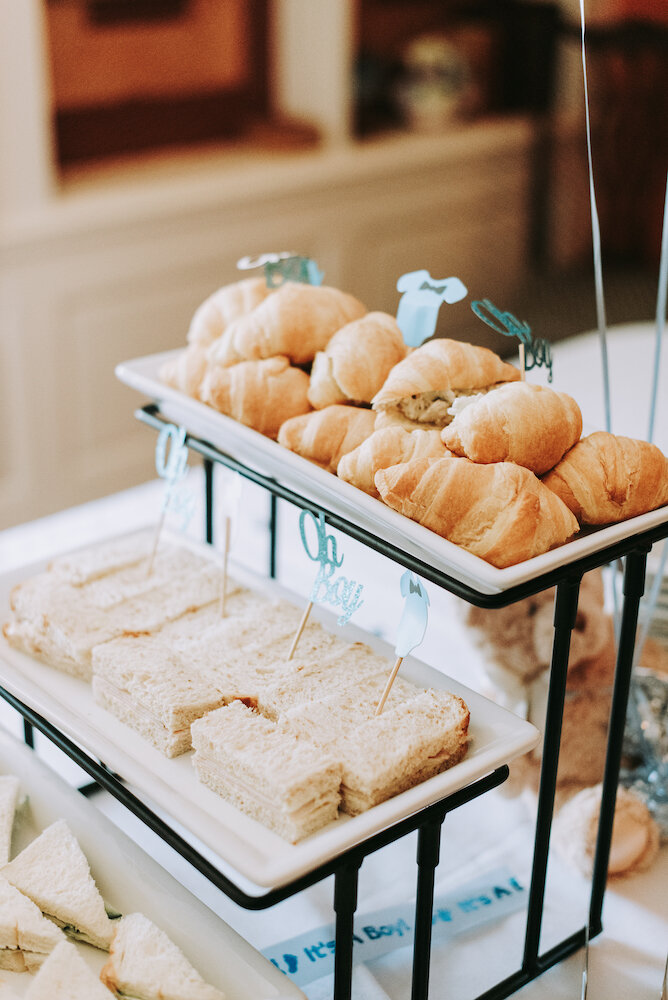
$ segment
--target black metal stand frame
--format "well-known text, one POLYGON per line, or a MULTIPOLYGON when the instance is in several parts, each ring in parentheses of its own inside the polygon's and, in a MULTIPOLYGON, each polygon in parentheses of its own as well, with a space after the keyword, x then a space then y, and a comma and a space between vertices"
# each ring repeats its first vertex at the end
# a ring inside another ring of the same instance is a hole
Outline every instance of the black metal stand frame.
MULTIPOLYGON (((502 1000, 584 945, 587 928, 583 928, 541 955, 539 949, 571 634, 576 620, 580 582, 584 573, 626 556, 622 612, 597 841, 591 890, 588 929, 590 939, 602 930, 602 912, 639 607, 644 590, 647 554, 654 543, 668 535, 668 524, 660 525, 497 595, 482 594, 348 520, 303 497, 273 479, 241 463, 198 438, 188 435, 186 445, 204 459, 207 542, 213 543, 214 464, 221 464, 268 490, 271 497, 269 575, 276 576, 277 499, 325 516, 327 523, 420 576, 479 607, 498 609, 556 585, 553 646, 531 877, 529 890, 522 968, 479 996, 476 1000, 502 1000)), ((36 727, 197 870, 238 905, 251 911, 267 908, 334 874, 334 909, 336 916, 334 1000, 350 1000, 353 951, 353 919, 357 904, 358 873, 365 856, 417 829, 417 887, 411 1000, 427 1000, 429 993, 429 968, 435 869, 438 865, 441 830, 446 814, 501 784, 509 774, 505 765, 456 793, 381 832, 289 884, 256 896, 244 892, 123 785, 122 779, 87 754, 50 723, 1 687, 0 695, 23 715, 26 741, 32 745, 32 726, 36 727)), ((137 418, 157 430, 166 423, 155 403, 136 411, 137 418)))

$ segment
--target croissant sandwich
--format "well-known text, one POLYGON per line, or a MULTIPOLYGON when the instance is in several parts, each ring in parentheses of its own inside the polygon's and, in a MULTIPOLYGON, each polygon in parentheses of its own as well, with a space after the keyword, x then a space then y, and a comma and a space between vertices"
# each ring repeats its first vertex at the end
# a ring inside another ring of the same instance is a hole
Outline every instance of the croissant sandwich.
POLYGON ((403 463, 418 458, 440 458, 448 455, 438 430, 417 430, 410 432, 399 426, 395 426, 377 430, 356 448, 342 457, 338 465, 337 472, 339 477, 378 499, 379 495, 374 479, 377 471, 399 463, 403 463))
POLYGON ((227 285, 219 289, 202 302, 193 315, 187 335, 187 341, 191 344, 208 345, 221 336, 229 324, 241 316, 251 311, 265 299, 274 290, 268 286, 264 277, 252 277, 227 285))
POLYGON ((408 426, 442 428, 451 422, 458 410, 457 399, 485 393, 503 383, 520 379, 520 372, 511 365, 504 362, 493 352, 485 348, 449 339, 431 340, 413 351, 402 361, 393 368, 383 386, 372 401, 373 407, 384 415, 383 426, 394 417, 408 426))
POLYGON ((477 398, 463 409, 440 434, 445 446, 457 455, 466 457, 477 463, 514 462, 527 468, 539 475, 550 470, 579 439, 582 431, 582 416, 578 404, 568 395, 548 388, 521 382, 510 382, 489 393, 477 398))
POLYGON ((245 362, 226 368, 209 368, 202 383, 200 393, 202 400, 221 412, 269 437, 276 438, 281 424, 289 418, 307 412, 310 408, 307 397, 309 378, 303 370, 290 366, 288 358, 279 356, 264 360, 245 362))
POLYGON ((335 474, 341 458, 373 433, 376 415, 369 409, 337 404, 287 420, 281 427, 278 436, 278 443, 312 461, 335 474))
POLYGON ((159 372, 159 378, 163 383, 192 397, 199 398, 200 386, 207 369, 207 349, 199 343, 192 343, 161 365, 159 372))
POLYGON ((647 442, 614 435, 608 432, 597 431, 580 440, 543 479, 544 485, 560 497, 582 524, 602 524, 615 523, 660 507, 668 502, 668 460, 657 446, 647 442))
POLYGON ((406 356, 407 349, 395 318, 383 312, 371 312, 359 319, 355 320, 336 332, 324 350, 316 354, 311 373, 310 402, 317 409, 333 404, 349 402, 369 403, 382 386, 391 369, 406 356))
POLYGON ((323 350, 336 331, 366 313, 365 307, 353 296, 334 288, 291 282, 286 282, 252 311, 234 321, 209 349, 210 364, 227 366, 241 361, 262 359, 277 355, 287 356, 294 365, 302 365, 312 361, 317 351, 323 350))
POLYGON ((577 521, 565 505, 528 470, 513 463, 477 464, 462 458, 417 459, 376 473, 375 483, 383 501, 396 510, 499 568, 508 567, 543 553, 565 542, 578 531, 577 521))

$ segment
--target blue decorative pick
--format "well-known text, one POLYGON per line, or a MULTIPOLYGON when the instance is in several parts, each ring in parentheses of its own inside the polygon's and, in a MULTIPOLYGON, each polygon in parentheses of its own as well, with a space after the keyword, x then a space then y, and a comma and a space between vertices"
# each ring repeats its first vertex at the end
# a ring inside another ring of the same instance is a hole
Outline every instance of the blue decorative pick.
POLYGON ((519 341, 520 365, 523 379, 526 370, 530 370, 535 367, 545 366, 548 370, 548 381, 552 382, 553 375, 552 370, 553 362, 551 346, 547 340, 533 337, 528 323, 518 320, 512 313, 499 310, 489 299, 473 301, 470 306, 476 316, 497 332, 506 336, 517 337, 519 341))
POLYGON ((340 568, 344 559, 343 555, 338 556, 337 543, 333 535, 327 534, 325 518, 322 512, 317 515, 308 510, 303 510, 300 515, 299 525, 302 543, 308 558, 319 564, 308 602, 293 640, 287 659, 292 659, 314 603, 324 603, 342 608, 336 623, 342 625, 347 623, 354 612, 358 610, 364 603, 361 597, 364 584, 358 584, 342 575, 335 578, 336 570, 340 568), (310 519, 311 524, 315 526, 316 536, 309 541, 307 534, 307 523, 310 519))
POLYGON ((401 578, 400 583, 401 594, 405 597, 403 612, 398 626, 395 653, 397 658, 377 707, 375 714, 380 715, 403 660, 408 654, 422 642, 427 628, 428 618, 429 597, 423 583, 417 575, 411 571, 405 571, 401 578))
POLYGON ((151 574, 162 528, 168 509, 181 516, 181 530, 185 531, 194 511, 194 497, 191 491, 185 490, 177 491, 176 486, 185 476, 188 470, 188 449, 186 443, 186 428, 167 423, 159 433, 155 451, 155 463, 158 476, 166 481, 161 507, 161 515, 157 528, 152 552, 149 563, 148 575, 151 574))
POLYGON ((321 285, 324 276, 313 259, 288 251, 274 253, 267 253, 254 257, 248 256, 240 259, 237 263, 237 267, 242 270, 254 269, 260 267, 264 268, 267 287, 272 288, 278 287, 287 281, 291 281, 315 285, 321 285))
POLYGON ((397 290, 403 293, 398 306, 397 321, 406 344, 412 347, 418 346, 434 334, 441 302, 452 304, 464 299, 467 294, 467 289, 459 278, 433 279, 428 270, 422 269, 401 275, 397 283, 397 290))

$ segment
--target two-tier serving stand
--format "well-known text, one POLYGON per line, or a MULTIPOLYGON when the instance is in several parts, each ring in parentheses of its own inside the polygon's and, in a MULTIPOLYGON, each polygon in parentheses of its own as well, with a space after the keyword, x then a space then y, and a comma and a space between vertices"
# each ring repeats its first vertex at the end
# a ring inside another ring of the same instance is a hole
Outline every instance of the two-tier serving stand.
MULTIPOLYGON (((276 577, 278 500, 323 516, 328 524, 396 563, 478 607, 490 609, 504 607, 555 586, 554 633, 531 876, 529 885, 522 967, 479 996, 476 1000, 502 1000, 578 949, 603 929, 601 920, 625 722, 634 655, 639 605, 644 592, 647 555, 654 543, 668 535, 668 518, 636 533, 630 533, 606 546, 498 593, 486 593, 416 556, 380 531, 375 533, 254 467, 253 459, 242 461, 191 432, 185 443, 203 459, 206 499, 206 540, 213 543, 215 465, 222 465, 267 490, 270 496, 269 577, 276 577), (584 572, 624 559, 623 598, 599 824, 587 925, 541 954, 540 942, 571 633, 576 621, 580 583, 584 572)), ((123 783, 123 779, 8 690, 0 687, 0 694, 23 716, 26 742, 32 743, 33 726, 43 733, 95 779, 84 791, 102 786, 237 905, 249 910, 266 909, 333 874, 333 907, 335 915, 334 1000, 350 1000, 353 956, 353 920, 357 906, 359 870, 366 856, 417 830, 415 920, 411 1000, 426 1000, 430 992, 429 976, 435 873, 439 860, 442 826, 447 814, 501 784, 509 774, 507 763, 414 814, 407 816, 290 882, 254 896, 221 871, 123 783)), ((139 419, 158 431, 169 421, 158 403, 151 403, 136 412, 139 419)), ((440 997, 437 984, 431 984, 433 998, 440 997)))

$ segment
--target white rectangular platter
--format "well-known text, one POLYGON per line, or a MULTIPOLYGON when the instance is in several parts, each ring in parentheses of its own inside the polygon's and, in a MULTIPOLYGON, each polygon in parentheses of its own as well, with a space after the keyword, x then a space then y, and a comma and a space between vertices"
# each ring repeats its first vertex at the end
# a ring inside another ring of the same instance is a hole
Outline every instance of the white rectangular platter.
POLYGON ((596 552, 610 545, 668 521, 668 506, 613 525, 583 531, 571 542, 512 567, 499 569, 398 513, 381 502, 264 436, 192 398, 161 383, 157 375, 163 362, 178 352, 172 351, 139 358, 120 364, 115 371, 119 379, 151 400, 159 402, 162 414, 170 421, 183 426, 193 435, 211 444, 229 456, 276 480, 307 498, 397 546, 406 552, 483 594, 497 594, 596 552))
MULTIPOLYGON (((462 697, 470 709, 470 747, 461 763, 354 818, 343 817, 297 844, 291 844, 235 808, 197 781, 190 753, 168 760, 142 737, 95 703, 89 683, 61 672, 14 649, 0 635, 0 684, 131 784, 145 801, 158 807, 186 829, 221 860, 254 885, 272 887, 283 885, 323 864, 382 829, 451 794, 532 748, 540 736, 534 727, 438 671, 410 657, 403 662, 402 674, 419 684, 449 690, 462 697)), ((40 563, 0 578, 0 623, 9 618, 9 596, 13 585, 45 568, 40 563)), ((395 657, 390 645, 349 624, 345 628, 346 639, 366 641, 388 659, 388 674, 395 657)), ((235 578, 302 605, 303 601, 281 587, 234 569, 235 578)), ((325 627, 335 630, 336 616, 319 606, 314 613, 325 627)))
MULTIPOLYGON (((122 913, 141 912, 161 927, 180 947, 205 979, 223 991, 228 1000, 261 1000, 298 998, 305 996, 294 984, 166 872, 87 800, 63 781, 30 750, 0 730, 0 773, 16 775, 20 780, 22 797, 28 796, 28 803, 19 810, 12 845, 15 855, 49 825, 59 819, 65 819, 79 842, 105 901, 122 913)), ((76 945, 91 968, 98 972, 106 958, 104 952, 86 945, 76 945)), ((2 979, 21 997, 32 978, 26 974, 3 972, 2 979)))

